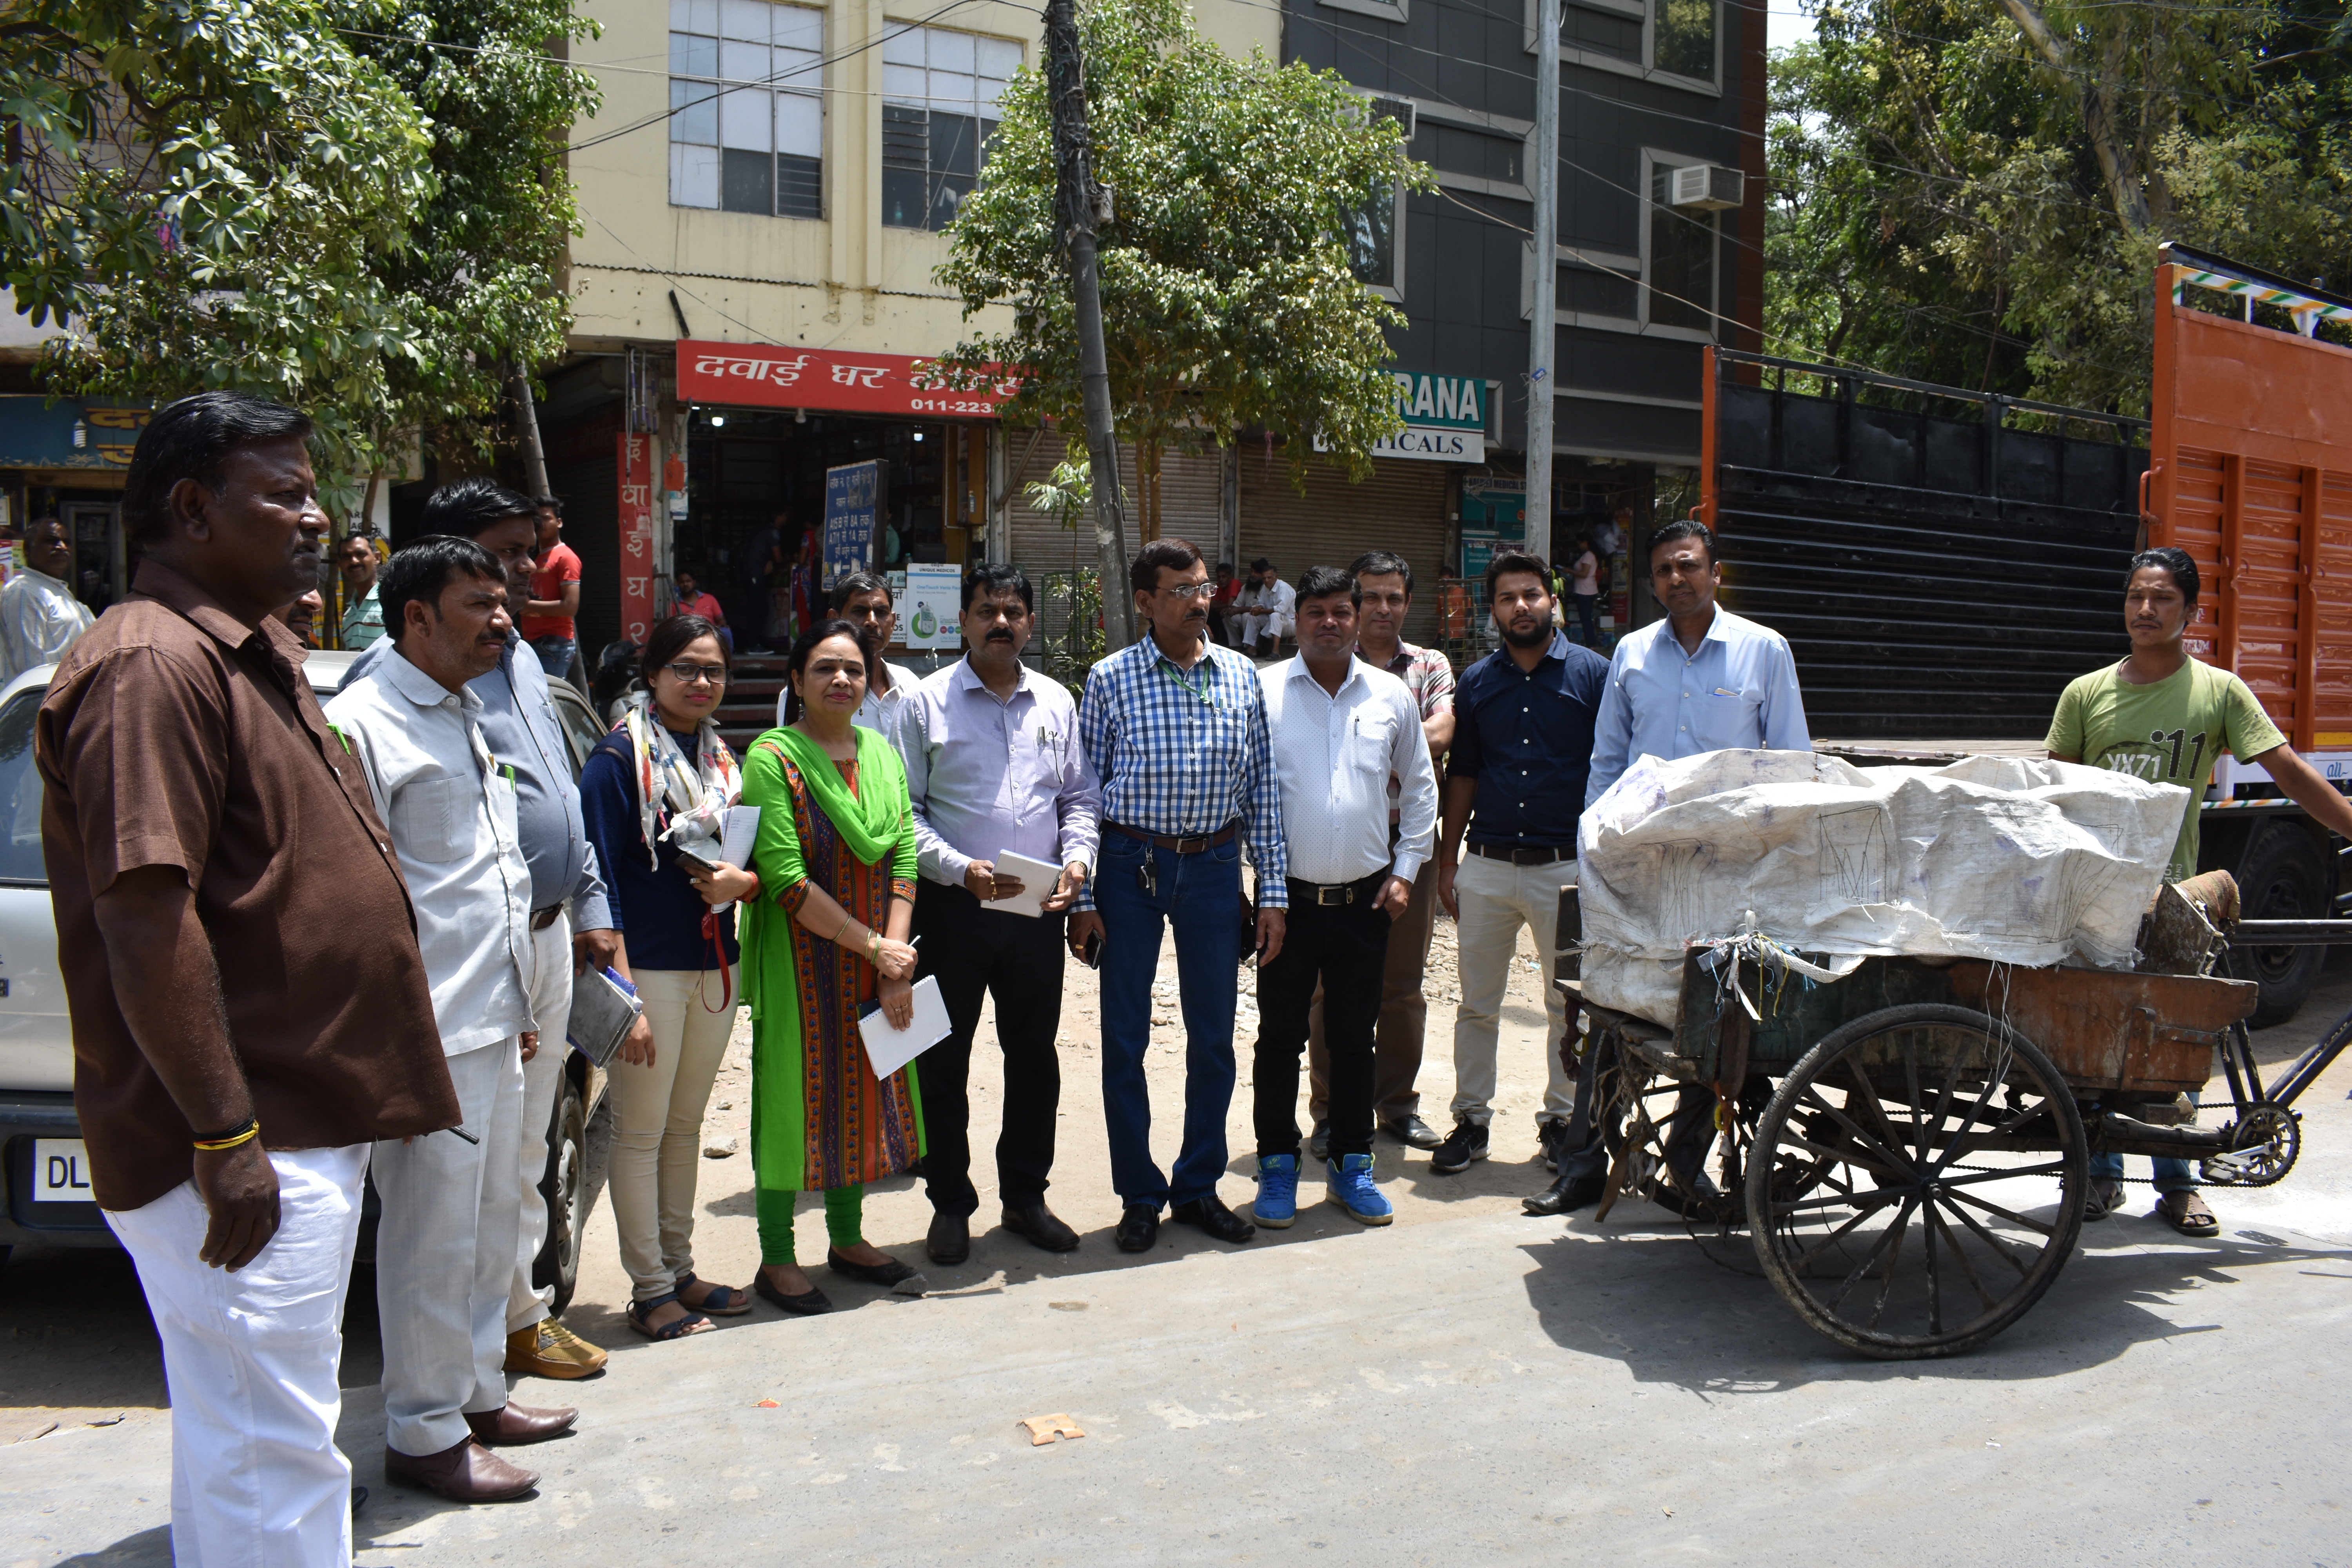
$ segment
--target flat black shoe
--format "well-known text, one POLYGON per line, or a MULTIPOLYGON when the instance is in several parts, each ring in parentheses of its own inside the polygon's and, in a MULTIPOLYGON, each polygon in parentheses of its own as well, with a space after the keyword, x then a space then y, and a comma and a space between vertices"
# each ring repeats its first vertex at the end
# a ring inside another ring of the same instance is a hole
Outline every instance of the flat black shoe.
POLYGON ((354 1485, 352 1489, 351 1510, 355 1517, 364 1507, 370 1496, 369 1489, 364 1486, 354 1485))
POLYGON ((1523 1211, 1529 1215, 1548 1215, 1570 1213, 1597 1204, 1605 1188, 1605 1178, 1599 1175, 1576 1176, 1571 1174, 1562 1176, 1542 1194, 1523 1199, 1523 1211))
POLYGON ((948 1266, 961 1265, 969 1258, 971 1242, 968 1215, 941 1212, 936 1214, 929 1230, 926 1245, 926 1254, 933 1263, 948 1266))
POLYGON ((1077 1248, 1081 1239, 1076 1232, 1055 1215, 1041 1202, 1004 1206, 1002 1215, 1003 1226, 1044 1250, 1062 1252, 1077 1248))
POLYGON ((887 1258, 883 1264, 871 1266, 857 1264, 846 1258, 838 1250, 828 1247, 827 1262, 829 1268, 846 1277, 904 1295, 919 1297, 927 1294, 929 1285, 919 1271, 894 1258, 887 1258))
POLYGON ((1418 1113, 1407 1113, 1402 1116, 1384 1119, 1381 1123, 1381 1130, 1411 1147, 1425 1151, 1438 1148, 1444 1140, 1418 1113))
POLYGON ((1254 1236, 1257 1226, 1237 1215, 1213 1194, 1204 1197, 1171 1205, 1171 1218, 1198 1227, 1214 1238, 1232 1244, 1247 1243, 1254 1236))
POLYGON ((812 1288, 809 1291, 796 1295, 786 1295, 768 1278, 763 1268, 754 1271, 753 1289, 757 1294, 788 1312, 797 1315, 817 1315, 833 1310, 832 1304, 820 1289, 812 1288))
POLYGON ((1116 1242, 1119 1250, 1130 1253, 1140 1253, 1148 1250, 1155 1244, 1160 1227, 1160 1213, 1155 1205, 1131 1205, 1125 1207, 1116 1231, 1116 1242))

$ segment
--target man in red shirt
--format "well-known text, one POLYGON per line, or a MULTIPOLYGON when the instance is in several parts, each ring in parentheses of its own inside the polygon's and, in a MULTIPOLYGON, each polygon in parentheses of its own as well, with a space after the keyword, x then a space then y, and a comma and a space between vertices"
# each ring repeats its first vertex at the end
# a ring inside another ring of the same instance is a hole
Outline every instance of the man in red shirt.
POLYGON ((550 495, 534 500, 538 520, 539 568, 530 576, 530 594, 520 619, 520 635, 530 644, 550 679, 567 679, 577 653, 576 618, 581 595, 582 564, 577 554, 561 541, 562 502, 550 495))
POLYGON ((730 656, 734 653, 731 632, 728 627, 723 609, 715 596, 700 588, 697 574, 689 568, 680 568, 674 574, 675 614, 698 616, 710 622, 718 630, 720 640, 730 656))

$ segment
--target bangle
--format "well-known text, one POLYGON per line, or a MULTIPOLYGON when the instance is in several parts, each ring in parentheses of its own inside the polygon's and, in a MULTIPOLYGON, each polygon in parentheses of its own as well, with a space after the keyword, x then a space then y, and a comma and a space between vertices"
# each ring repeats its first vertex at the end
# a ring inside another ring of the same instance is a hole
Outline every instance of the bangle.
POLYGON ((838 943, 842 936, 853 922, 849 913, 845 908, 842 911, 843 918, 829 940, 838 943))
POLYGON ((222 1152, 237 1147, 258 1137, 257 1118, 249 1116, 245 1121, 237 1126, 220 1133, 194 1140, 194 1148, 200 1152, 222 1152))
POLYGON ((879 935, 868 928, 866 931, 866 942, 869 963, 878 966, 880 941, 879 935))

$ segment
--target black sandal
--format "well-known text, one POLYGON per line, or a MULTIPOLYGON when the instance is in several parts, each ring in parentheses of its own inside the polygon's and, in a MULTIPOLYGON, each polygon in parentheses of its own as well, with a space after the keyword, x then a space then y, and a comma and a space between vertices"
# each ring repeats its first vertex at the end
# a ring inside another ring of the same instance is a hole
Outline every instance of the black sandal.
POLYGON ((907 1296, 920 1297, 928 1293, 928 1282, 920 1272, 911 1267, 886 1255, 886 1261, 878 1265, 861 1265, 849 1260, 836 1249, 828 1247, 827 1268, 849 1278, 907 1296))
POLYGON ((634 1331, 657 1342, 669 1342, 716 1327, 700 1311, 686 1305, 674 1291, 646 1301, 632 1301, 624 1313, 634 1331), (677 1304, 686 1309, 686 1315, 667 1324, 656 1326, 647 1321, 653 1310, 666 1304, 677 1304))
POLYGON ((713 1286, 704 1300, 698 1303, 686 1301, 683 1293, 689 1286, 704 1283, 689 1271, 677 1277, 674 1287, 681 1302, 693 1310, 715 1316, 733 1316, 748 1314, 751 1309, 749 1296, 740 1289, 725 1286, 713 1286))
POLYGON ((821 1290, 812 1288, 809 1291, 796 1295, 786 1295, 766 1276, 764 1265, 754 1275, 753 1289, 760 1296, 790 1313, 797 1315, 817 1315, 833 1310, 832 1304, 821 1290))

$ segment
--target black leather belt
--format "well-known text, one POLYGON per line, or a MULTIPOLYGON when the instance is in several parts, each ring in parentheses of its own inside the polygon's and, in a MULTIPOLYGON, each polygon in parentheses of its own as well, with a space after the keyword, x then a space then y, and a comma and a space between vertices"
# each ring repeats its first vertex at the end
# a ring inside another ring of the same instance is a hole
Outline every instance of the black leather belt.
POLYGON ((1231 842, 1240 827, 1238 817, 1214 834, 1185 837, 1152 835, 1119 823, 1108 822, 1106 826, 1126 837, 1183 855, 1195 854, 1231 842))
POLYGON ((1341 884, 1316 884, 1299 879, 1285 878, 1290 901, 1295 905, 1341 906, 1352 904, 1361 899, 1368 901, 1375 897, 1391 873, 1384 868, 1354 881, 1341 884))
POLYGON ((1551 864, 1563 859, 1574 859, 1575 850, 1547 847, 1516 847, 1471 842, 1465 846, 1468 852, 1481 857, 1520 866, 1539 866, 1551 864))
POLYGON ((535 931, 543 930, 552 925, 563 911, 563 905, 560 903, 533 910, 530 919, 530 927, 535 931))

